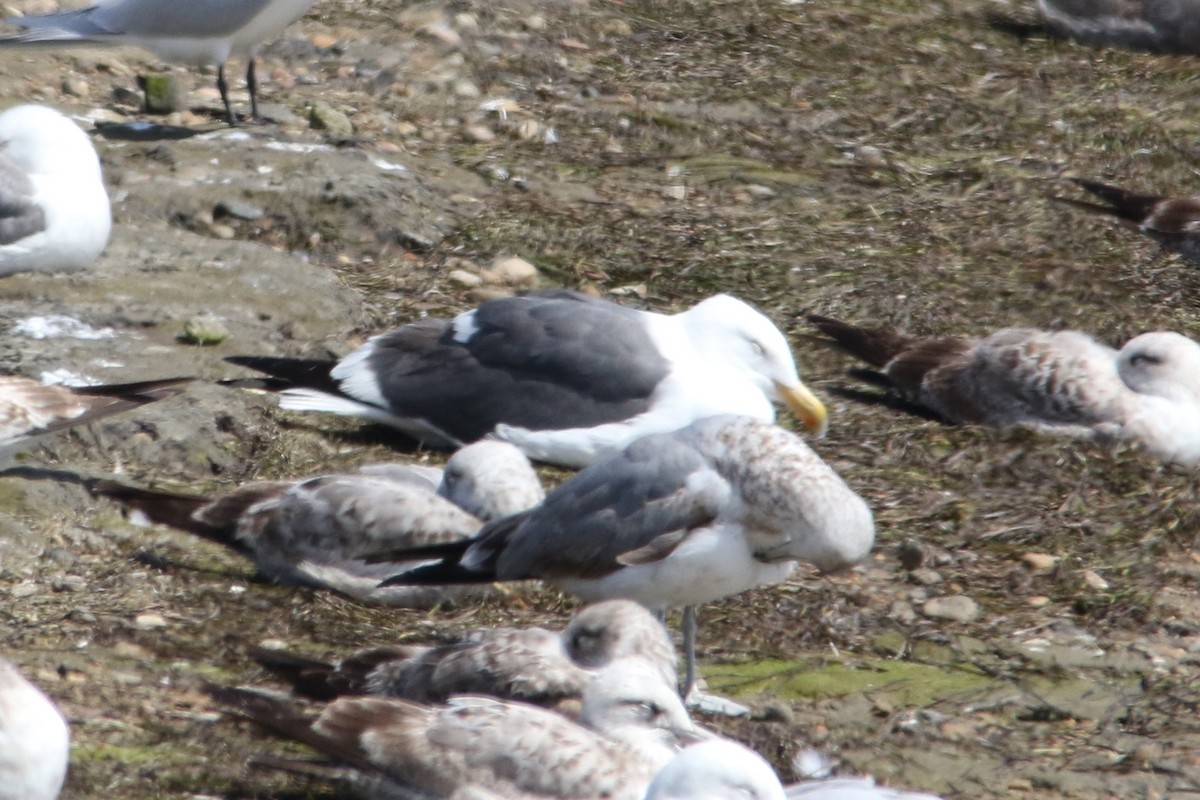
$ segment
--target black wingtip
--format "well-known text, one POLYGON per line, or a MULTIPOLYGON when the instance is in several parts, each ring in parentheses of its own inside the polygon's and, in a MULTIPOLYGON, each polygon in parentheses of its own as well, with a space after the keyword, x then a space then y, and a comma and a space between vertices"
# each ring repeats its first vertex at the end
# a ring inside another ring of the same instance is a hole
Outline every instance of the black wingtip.
MULTIPOLYGON (((338 386, 329 373, 338 362, 326 359, 307 359, 261 356, 229 356, 224 359, 226 362, 251 369, 265 374, 278 383, 272 383, 265 386, 256 386, 252 388, 267 388, 276 391, 288 388, 307 388, 337 394, 341 394, 338 386)), ((227 385, 239 385, 234 381, 227 381, 227 385)))

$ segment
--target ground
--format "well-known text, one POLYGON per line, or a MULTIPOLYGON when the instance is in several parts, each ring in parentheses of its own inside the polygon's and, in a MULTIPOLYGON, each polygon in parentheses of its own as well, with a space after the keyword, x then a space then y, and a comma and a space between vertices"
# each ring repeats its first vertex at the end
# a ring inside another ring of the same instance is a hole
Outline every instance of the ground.
MULTIPOLYGON (((1138 236, 1048 199, 1078 193, 1064 176, 1098 177, 1152 192, 1192 193, 1200 139, 1194 58, 1095 50, 1048 37, 1024 4, 898 0, 628 0, 398 3, 381 0, 324 0, 265 50, 261 70, 267 124, 226 129, 209 72, 179 69, 194 108, 162 121, 206 133, 186 139, 131 140, 137 74, 165 68, 136 49, 0 52, 0 94, 7 103, 35 100, 117 126, 97 137, 118 221, 107 255, 84 275, 10 278, 0 283, 0 317, 6 326, 30 314, 69 314, 114 334, 102 340, 8 338, 0 347, 5 366, 32 376, 61 365, 108 381, 187 373, 210 379, 239 374, 219 359, 235 353, 338 353, 389 325, 464 308, 502 289, 465 276, 508 254, 535 264, 543 285, 588 288, 646 308, 677 310, 714 291, 731 291, 761 307, 790 335, 806 382, 830 402, 831 430, 815 447, 875 509, 879 543, 866 565, 832 578, 804 572, 792 581, 701 609, 702 670, 712 687, 751 703, 755 718, 711 724, 760 748, 790 780, 795 753, 813 746, 844 771, 958 798, 1158 798, 1200 795, 1200 606, 1195 473, 1162 468, 1140 453, 1024 433, 948 427, 845 395, 848 361, 813 338, 806 311, 926 333, 978 334, 1012 324, 1084 328, 1110 343, 1159 327, 1196 335, 1198 272, 1138 236), (220 317, 231 336, 206 349, 178 341, 185 318, 202 313, 220 317), (311 128, 308 108, 320 101, 349 118, 353 132, 311 128)), ((223 715, 203 694, 204 682, 270 684, 243 649, 270 639, 319 656, 386 641, 434 641, 481 624, 562 624, 573 604, 548 588, 434 613, 365 608, 326 593, 268 585, 236 557, 172 531, 134 528, 65 477, 101 474, 192 491, 224 489, 256 477, 305 475, 374 459, 441 459, 354 423, 278 412, 268 400, 203 383, 179 399, 23 446, 0 485, 0 645, 65 708, 75 737, 66 798, 292 798, 337 796, 336 787, 248 767, 246 758, 281 746, 223 715)))

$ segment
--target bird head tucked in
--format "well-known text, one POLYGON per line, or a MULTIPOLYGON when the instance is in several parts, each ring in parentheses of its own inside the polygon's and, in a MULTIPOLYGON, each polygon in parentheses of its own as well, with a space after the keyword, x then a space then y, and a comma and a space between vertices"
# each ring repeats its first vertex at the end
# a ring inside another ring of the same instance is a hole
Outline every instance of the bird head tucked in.
POLYGON ((1191 404, 1200 404, 1200 344, 1178 333, 1158 331, 1143 334, 1128 341, 1120 351, 1117 361, 1118 372, 1123 382, 1135 392, 1162 397, 1175 402, 1191 404))

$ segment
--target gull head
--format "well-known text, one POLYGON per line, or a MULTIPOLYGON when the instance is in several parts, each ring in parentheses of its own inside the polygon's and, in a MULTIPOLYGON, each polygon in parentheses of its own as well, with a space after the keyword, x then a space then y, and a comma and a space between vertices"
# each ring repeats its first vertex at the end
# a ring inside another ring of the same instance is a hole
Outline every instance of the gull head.
POLYGON ((79 126, 60 112, 45 106, 30 104, 13 107, 0 114, 0 154, 31 175, 75 176, 81 178, 100 175, 100 164, 91 141, 79 126))
POLYGON ((782 785, 771 766, 757 753, 737 743, 727 740, 711 740, 685 749, 658 771, 646 794, 646 800, 784 800, 786 795, 782 785))
POLYGON ((827 412, 823 404, 800 380, 790 346, 780 329, 764 315, 745 302, 726 294, 718 294, 703 301, 686 313, 694 340, 703 341, 707 351, 739 371, 771 400, 783 402, 814 434, 823 435, 827 426, 827 412))
POLYGON ((634 601, 622 599, 615 599, 591 604, 575 615, 565 630, 563 636, 565 647, 572 660, 588 668, 599 668, 617 660, 628 657, 639 657, 658 665, 661 679, 670 685, 677 683, 674 647, 665 628, 653 613, 634 601))
POLYGON ((526 456, 515 446, 507 442, 487 440, 467 445, 459 450, 447 461, 437 493, 484 521, 506 517, 539 505, 544 498, 544 490, 536 473, 526 456))
POLYGON ((1119 352, 1117 366, 1122 381, 1134 391, 1142 394, 1159 396, 1179 403, 1200 404, 1200 344, 1178 333, 1160 331, 1142 334, 1128 341, 1119 352))
POLYGON ((596 676, 584 691, 581 720, 586 727, 626 744, 641 753, 648 762, 661 766, 681 747, 710 738, 708 734, 695 727, 674 686, 666 683, 657 667, 640 658, 626 658, 611 663, 596 676))

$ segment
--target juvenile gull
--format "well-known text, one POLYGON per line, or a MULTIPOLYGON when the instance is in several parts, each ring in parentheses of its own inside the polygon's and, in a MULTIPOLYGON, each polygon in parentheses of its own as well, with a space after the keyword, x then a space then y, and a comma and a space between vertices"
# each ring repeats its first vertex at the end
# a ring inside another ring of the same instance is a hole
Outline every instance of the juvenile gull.
MULTIPOLYGON (((394 788, 407 787, 414 796, 448 797, 471 786, 482 786, 502 797, 515 795, 557 798, 641 800, 654 773, 685 745, 708 737, 693 725, 672 687, 660 682, 656 669, 634 658, 613 662, 595 678, 585 694, 580 725, 548 710, 527 704, 469 695, 452 698, 447 705, 432 707, 392 698, 341 698, 328 705, 311 725, 286 703, 242 690, 215 690, 216 699, 263 726, 304 743, 341 762, 387 779, 394 788)), ((372 796, 383 796, 382 786, 372 796)))
POLYGON ((24 677, 12 663, 0 656, 0 800, 53 800, 58 797, 66 774, 69 754, 69 731, 65 719, 54 703, 24 677))
POLYGON ((314 4, 315 0, 118 0, 99 0, 93 5, 83 9, 36 16, 8 17, 4 22, 23 28, 22 32, 0 38, 0 45, 46 45, 101 44, 134 45, 153 52, 162 60, 196 66, 217 64, 217 84, 229 123, 236 124, 236 118, 229 101, 224 65, 232 55, 247 59, 247 81, 253 118, 258 118, 255 58, 260 42, 275 36, 300 17, 314 4))
POLYGON ((774 420, 773 400, 781 399, 813 430, 824 431, 826 409, 800 382, 788 343, 775 324, 746 303, 727 295, 716 295, 675 316, 635 310, 579 293, 562 291, 492 300, 452 319, 424 320, 378 335, 338 362, 264 357, 233 357, 227 360, 275 376, 287 389, 280 403, 286 409, 330 411, 387 424, 432 446, 451 446, 487 437, 513 442, 535 460, 578 468, 610 454, 646 433, 674 430, 702 417, 734 412, 766 421, 774 420))
POLYGON ((1095 45, 1108 45, 1159 52, 1200 54, 1200 0, 1037 0, 1037 7, 1048 28, 1055 34, 1095 45))
POLYGON ((82 424, 178 394, 182 391, 180 384, 191 382, 192 378, 179 378, 133 383, 75 387, 48 385, 20 376, 0 376, 0 445, 10 444, 24 438, 82 424))
POLYGON ((20 105, 0 113, 0 277, 26 271, 73 271, 86 268, 96 260, 108 241, 112 220, 108 195, 103 182, 100 163, 89 137, 74 122, 54 109, 38 105, 20 105))
POLYGON ((93 492, 132 507, 157 522, 181 529, 225 545, 252 559, 263 575, 278 582, 329 588, 368 603, 427 607, 456 597, 433 587, 422 589, 378 587, 379 581, 393 572, 384 565, 370 564, 362 557, 381 548, 413 547, 463 539, 478 531, 483 519, 507 515, 537 504, 543 496, 542 486, 527 459, 513 446, 497 442, 481 442, 456 452, 449 461, 437 494, 398 465, 367 467, 359 474, 328 475, 305 480, 252 483, 215 497, 167 493, 133 487, 111 481, 92 482, 93 492))
POLYGON ((548 706, 563 713, 572 713, 598 670, 618 659, 635 656, 656 667, 663 683, 672 687, 677 683, 675 651, 662 623, 639 604, 626 600, 609 600, 582 608, 561 633, 538 628, 499 628, 478 630, 461 642, 439 647, 399 646, 360 651, 334 665, 272 650, 254 650, 255 658, 263 665, 288 677, 299 694, 323 701, 345 694, 370 694, 439 703, 454 694, 480 694, 548 706))
MULTIPOLYGON (((1177 252, 1194 266, 1200 266, 1200 197, 1174 197, 1135 193, 1119 187, 1084 179, 1071 180, 1104 202, 1100 204, 1066 198, 1054 198, 1059 201, 1096 213, 1116 218, 1124 225, 1150 237, 1164 249, 1177 252)), ((1200 19, 1200 2, 1196 13, 1200 19)))
POLYGON ((799 798, 806 800, 940 800, 934 796, 876 786, 870 778, 839 778, 795 784, 784 787, 772 768, 758 753, 729 740, 716 739, 691 746, 681 752, 657 773, 647 792, 645 800, 781 800, 799 798))
POLYGON ((1137 442, 1161 460, 1187 465, 1200 464, 1200 345, 1177 333, 1149 332, 1129 340, 1118 352, 1079 332, 1005 328, 981 339, 949 337, 917 338, 894 331, 860 327, 814 314, 809 320, 845 350, 879 370, 886 382, 905 400, 931 410, 948 422, 981 424, 1001 427, 1020 426, 1059 434, 1102 440, 1119 439, 1137 442))
POLYGON ((874 540, 873 517, 865 502, 797 436, 770 423, 747 417, 725 415, 702 420, 678 431, 642 437, 620 453, 587 468, 552 491, 540 507, 488 524, 473 538, 423 550, 419 555, 440 557, 443 561, 391 577, 384 584, 492 582, 538 578, 550 581, 586 601, 614 598, 629 598, 657 611, 684 605, 685 693, 692 688, 695 667, 693 606, 785 580, 800 559, 827 571, 846 567, 866 556, 874 540))

